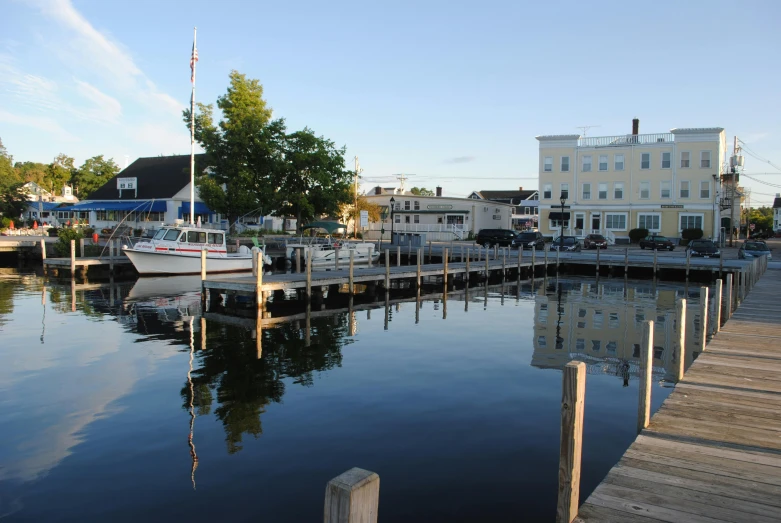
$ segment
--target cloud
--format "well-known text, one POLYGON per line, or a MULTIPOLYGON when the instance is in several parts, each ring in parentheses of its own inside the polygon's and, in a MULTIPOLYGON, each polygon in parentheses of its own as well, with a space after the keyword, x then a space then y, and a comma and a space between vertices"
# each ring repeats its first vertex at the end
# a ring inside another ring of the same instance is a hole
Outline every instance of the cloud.
POLYGON ((155 155, 160 154, 184 154, 189 153, 189 133, 183 124, 173 130, 170 126, 146 123, 134 128, 129 131, 131 134, 129 138, 137 142, 149 145, 154 147, 154 149, 147 147, 151 154, 155 155))
POLYGON ((8 123, 31 128, 50 133, 56 136, 60 140, 68 142, 77 142, 81 140, 65 130, 53 119, 49 117, 25 114, 23 115, 11 113, 0 109, 0 122, 8 123))
POLYGON ((476 158, 472 156, 460 156, 446 159, 443 163, 450 164, 460 164, 473 162, 476 158))
POLYGON ((119 122, 122 112, 122 108, 120 102, 114 98, 104 93, 90 84, 86 82, 74 79, 77 87, 77 91, 85 98, 91 102, 95 107, 88 110, 84 116, 90 119, 115 123, 119 122))

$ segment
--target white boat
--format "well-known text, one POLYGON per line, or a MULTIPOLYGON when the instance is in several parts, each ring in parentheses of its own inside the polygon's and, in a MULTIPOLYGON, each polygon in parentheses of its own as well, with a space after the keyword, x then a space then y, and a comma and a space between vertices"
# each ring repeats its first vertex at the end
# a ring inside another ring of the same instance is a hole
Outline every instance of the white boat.
POLYGON ((312 268, 335 267, 337 256, 341 267, 348 267, 351 253, 353 253, 353 262, 357 265, 377 262, 381 256, 374 243, 335 239, 330 236, 333 232, 346 226, 332 222, 314 222, 302 227, 302 231, 313 229, 321 229, 327 231, 325 238, 301 236, 296 242, 286 244, 286 257, 295 264, 296 249, 301 249, 301 261, 303 265, 306 260, 306 252, 312 251, 312 268))
MULTIPOLYGON (((238 253, 228 253, 225 242, 225 232, 221 230, 205 229, 187 225, 176 225, 172 226, 164 226, 156 232, 153 238, 139 240, 128 245, 123 245, 122 249, 141 275, 172 275, 201 274, 201 251, 206 249, 206 273, 244 272, 253 270, 253 262, 259 249, 255 247, 251 250, 245 246, 240 246, 238 253)), ((271 265, 272 259, 264 253, 263 257, 264 265, 271 265)))

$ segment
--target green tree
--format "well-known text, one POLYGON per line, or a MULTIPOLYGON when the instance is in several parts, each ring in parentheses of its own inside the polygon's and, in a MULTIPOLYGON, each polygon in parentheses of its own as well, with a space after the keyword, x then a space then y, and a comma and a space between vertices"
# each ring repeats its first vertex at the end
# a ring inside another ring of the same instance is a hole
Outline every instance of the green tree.
POLYGON ((7 190, 9 188, 21 182, 21 180, 13 166, 13 157, 8 153, 1 140, 0 141, 0 194, 7 190))
POLYGON ((434 192, 428 189, 424 188, 413 187, 410 191, 413 195, 424 196, 434 196, 434 192))
POLYGON ((26 195, 22 188, 22 180, 13 165, 13 159, 0 140, 0 214, 13 219, 17 219, 23 211, 25 207, 27 199, 26 195))
POLYGON ((24 182, 29 182, 31 181, 36 183, 46 190, 50 189, 45 181, 47 168, 46 164, 35 162, 25 161, 27 162, 16 162, 14 167, 20 180, 24 182))
POLYGON ((288 135, 285 142, 285 160, 277 191, 278 205, 276 206, 278 214, 295 216, 300 227, 302 219, 308 220, 324 215, 339 215, 340 207, 352 200, 351 182, 353 173, 345 169, 344 155, 347 148, 337 149, 333 142, 321 136, 317 137, 311 129, 306 129, 288 135))
POLYGON ((66 155, 61 153, 46 167, 45 179, 46 187, 56 192, 62 191, 63 186, 70 182, 75 170, 74 159, 66 155))
POLYGON ((77 169, 74 171, 72 179, 79 198, 83 199, 88 198, 90 194, 102 186, 118 173, 120 169, 113 159, 104 159, 103 155, 99 155, 88 159, 77 169))

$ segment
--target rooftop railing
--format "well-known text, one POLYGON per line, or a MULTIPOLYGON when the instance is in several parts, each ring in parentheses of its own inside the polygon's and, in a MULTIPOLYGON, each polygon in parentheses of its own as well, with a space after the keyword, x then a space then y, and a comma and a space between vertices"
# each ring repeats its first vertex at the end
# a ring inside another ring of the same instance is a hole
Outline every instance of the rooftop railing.
POLYGON ((616 146, 639 145, 646 145, 660 143, 672 143, 674 140, 674 135, 671 133, 658 133, 656 134, 625 135, 596 137, 582 138, 578 140, 578 147, 599 147, 616 146))

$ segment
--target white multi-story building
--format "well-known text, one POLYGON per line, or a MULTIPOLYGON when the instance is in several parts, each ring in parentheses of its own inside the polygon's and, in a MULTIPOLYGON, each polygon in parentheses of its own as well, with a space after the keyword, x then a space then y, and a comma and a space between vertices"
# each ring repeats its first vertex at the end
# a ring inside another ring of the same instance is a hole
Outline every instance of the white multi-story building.
POLYGON ((668 133, 638 134, 639 121, 634 119, 632 134, 587 138, 575 135, 538 136, 539 145, 540 231, 546 235, 558 235, 563 224, 565 234, 581 236, 594 232, 605 234, 610 239, 626 240, 631 229, 642 228, 673 238, 680 237, 682 229, 701 228, 707 238, 718 238, 721 225, 718 192, 722 171, 721 160, 726 149, 724 129, 720 128, 673 129, 668 133))

